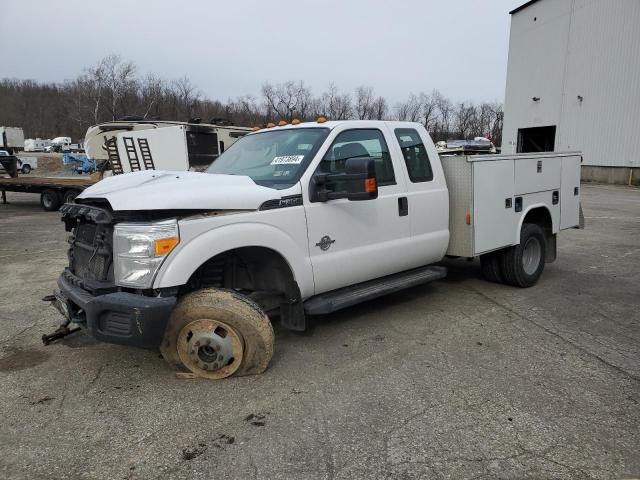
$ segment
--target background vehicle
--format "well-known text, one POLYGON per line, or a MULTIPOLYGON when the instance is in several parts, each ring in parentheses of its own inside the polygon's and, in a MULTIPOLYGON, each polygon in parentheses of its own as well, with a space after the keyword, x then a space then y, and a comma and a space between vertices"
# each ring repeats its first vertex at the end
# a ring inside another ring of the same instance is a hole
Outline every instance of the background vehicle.
MULTIPOLYGON (((240 137, 250 132, 249 128, 232 126, 179 122, 158 122, 126 120, 93 126, 88 129, 85 140, 87 155, 76 155, 66 152, 63 156, 63 165, 74 165, 74 173, 80 174, 91 173, 91 177, 45 177, 17 178, 17 172, 28 173, 38 164, 36 160, 16 158, 11 170, 10 179, 0 179, 0 190, 6 203, 6 191, 39 193, 42 207, 48 211, 55 211, 63 204, 73 200, 81 191, 97 182, 104 177, 143 170, 154 170, 158 169, 179 171, 192 170, 203 170, 240 137), (26 162, 25 169, 21 162, 26 162)), ((72 147, 69 136, 53 139, 51 148, 62 148, 69 151, 72 147)))
POLYGON ((21 127, 0 127, 0 149, 5 150, 10 154, 16 153, 24 149, 24 133, 21 127))
POLYGON ((109 160, 115 174, 148 169, 171 170, 203 170, 239 138, 250 132, 250 128, 225 125, 164 121, 128 120, 111 122, 96 125, 89 128, 85 137, 85 144, 87 155, 98 163, 109 160))
POLYGON ((24 142, 24 151, 29 152, 44 152, 46 148, 51 145, 51 140, 45 139, 35 138, 37 139, 26 139, 24 142))
POLYGON ((145 171, 105 179, 61 209, 67 230, 71 231, 70 264, 57 281, 60 291, 53 302, 66 319, 84 325, 97 340, 160 349, 166 361, 201 376, 212 378, 263 372, 273 354, 273 331, 266 314, 278 316, 283 327, 304 331, 307 315, 324 314, 408 287, 445 277, 446 268, 433 265, 447 256, 480 257, 487 279, 525 288, 536 284, 547 262, 555 260, 557 232, 579 225, 580 153, 497 156, 454 156, 441 159, 423 125, 405 122, 355 121, 319 122, 273 128, 248 135, 209 166, 208 173, 145 171))
POLYGON ((71 143, 71 137, 57 137, 52 140, 50 145, 45 148, 45 152, 80 152, 84 149, 78 144, 71 143))
POLYGON ((38 161, 36 157, 24 156, 17 156, 17 167, 19 171, 23 174, 30 174, 33 170, 37 169, 38 161))

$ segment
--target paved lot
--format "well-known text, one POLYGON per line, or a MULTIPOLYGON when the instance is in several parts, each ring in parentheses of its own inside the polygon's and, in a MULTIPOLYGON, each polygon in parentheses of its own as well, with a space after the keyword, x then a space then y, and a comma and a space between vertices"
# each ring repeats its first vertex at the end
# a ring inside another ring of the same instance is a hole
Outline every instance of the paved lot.
POLYGON ((548 265, 539 286, 525 290, 482 282, 477 262, 451 261, 448 280, 413 289, 321 319, 311 335, 302 336, 276 329, 276 353, 271 367, 264 375, 219 381, 178 380, 156 353, 93 342, 82 333, 45 348, 39 336, 56 328, 60 316, 38 299, 51 292, 65 261, 65 234, 57 214, 41 212, 36 196, 9 194, 12 205, 0 205, 0 478, 298 478, 302 479, 425 478, 623 478, 640 472, 640 189, 604 186, 583 187, 587 230, 561 234, 558 262, 548 265))

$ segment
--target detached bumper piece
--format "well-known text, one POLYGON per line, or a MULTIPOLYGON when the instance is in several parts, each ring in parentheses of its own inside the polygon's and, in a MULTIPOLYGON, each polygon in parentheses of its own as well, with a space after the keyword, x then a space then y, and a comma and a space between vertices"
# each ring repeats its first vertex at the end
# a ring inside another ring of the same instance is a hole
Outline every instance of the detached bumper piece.
POLYGON ((54 301, 56 308, 71 321, 85 326, 90 335, 100 341, 111 343, 154 349, 159 347, 171 312, 176 302, 176 297, 149 297, 126 292, 116 292, 99 295, 93 295, 76 284, 72 280, 73 275, 66 270, 58 279, 58 285, 60 292, 54 301))

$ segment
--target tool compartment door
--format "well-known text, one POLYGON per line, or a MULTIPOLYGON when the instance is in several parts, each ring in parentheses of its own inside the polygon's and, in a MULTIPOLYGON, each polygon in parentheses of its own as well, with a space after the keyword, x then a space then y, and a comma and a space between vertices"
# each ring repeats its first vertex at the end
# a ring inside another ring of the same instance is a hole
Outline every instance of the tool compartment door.
POLYGON ((560 195, 560 230, 574 227, 579 225, 580 193, 581 159, 581 155, 574 155, 561 158, 562 180, 562 185, 560 195))
POLYGON ((515 159, 515 193, 519 195, 544 191, 555 190, 560 189, 561 174, 561 160, 557 157, 521 158, 515 159))
POLYGON ((514 232, 516 228, 517 217, 514 212, 513 206, 514 190, 514 160, 510 159, 490 161, 473 161, 473 193, 474 213, 473 217, 474 237, 474 251, 475 255, 490 251, 513 244, 514 232))

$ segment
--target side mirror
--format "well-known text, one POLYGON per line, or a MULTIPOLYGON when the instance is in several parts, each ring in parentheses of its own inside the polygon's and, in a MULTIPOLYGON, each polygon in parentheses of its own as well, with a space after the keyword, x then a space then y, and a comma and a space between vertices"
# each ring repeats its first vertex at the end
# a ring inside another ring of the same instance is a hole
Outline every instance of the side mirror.
POLYGON ((337 173, 333 174, 325 173, 316 174, 313 178, 313 184, 311 196, 317 201, 324 202, 330 200, 344 198, 353 201, 369 200, 377 198, 378 192, 375 170, 375 161, 369 157, 354 157, 346 160, 345 169, 344 173, 337 173))

